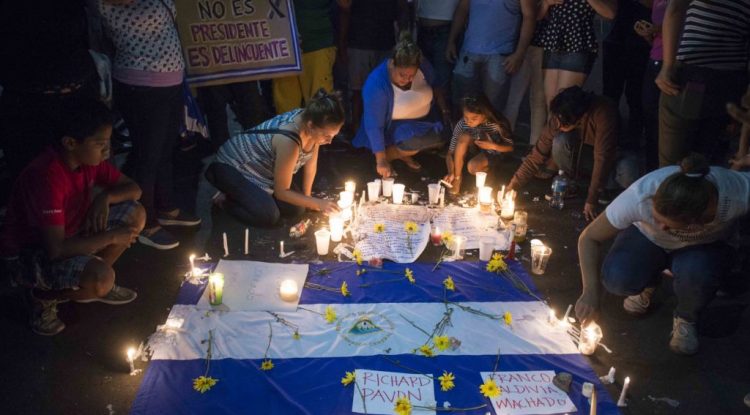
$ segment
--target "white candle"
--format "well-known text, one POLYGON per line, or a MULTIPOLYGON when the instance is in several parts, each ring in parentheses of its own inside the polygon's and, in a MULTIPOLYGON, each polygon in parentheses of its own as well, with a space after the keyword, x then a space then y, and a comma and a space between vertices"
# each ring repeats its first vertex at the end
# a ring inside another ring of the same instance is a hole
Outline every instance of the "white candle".
POLYGON ((596 350, 602 337, 602 332, 600 327, 594 322, 590 322, 587 327, 581 329, 578 348, 581 353, 585 355, 592 355, 596 350))
POLYGON ((280 241, 280 253, 279 255, 283 257, 285 255, 284 248, 284 241, 280 241))
POLYGON ((555 326, 558 321, 557 322, 556 315, 554 309, 550 309, 549 312, 548 322, 553 326, 555 326))
POLYGON ((506 219, 513 219, 515 211, 515 205, 514 201, 509 198, 503 200, 501 208, 501 218, 506 219))
POLYGON ((499 192, 497 197, 499 202, 501 203, 505 196, 505 190, 506 186, 504 184, 501 188, 500 192, 499 192))
POLYGON ((616 371, 615 367, 611 367, 607 375, 607 379, 611 381, 609 382, 613 384, 616 371))
POLYGON ((296 301, 298 298, 298 287, 297 283, 293 280, 286 279, 282 281, 280 287, 280 291, 279 291, 281 299, 285 301, 292 302, 296 301))
POLYGON ((355 193, 356 187, 356 182, 350 180, 350 181, 345 182, 345 191, 350 192, 353 194, 355 193))
POLYGON ((476 187, 480 189, 484 187, 487 175, 487 173, 485 172, 477 172, 475 176, 475 181, 476 187))
POLYGON ((403 198, 405 189, 405 185, 403 184, 394 184, 392 188, 392 199, 394 204, 402 204, 403 202, 403 198))
POLYGON ((127 358, 130 368, 131 375, 134 374, 135 370, 134 363, 135 353, 136 353, 135 349, 131 347, 127 351, 127 358))
POLYGON ((627 403, 625 401, 626 396, 627 392, 630 382, 630 378, 626 376, 624 383, 622 391, 618 400, 617 405, 619 407, 626 407, 627 403))
POLYGON ((331 240, 334 242, 340 242, 343 237, 344 226, 344 222, 343 218, 339 215, 333 215, 329 217, 329 226, 331 234, 331 240))
POLYGON ((594 385, 592 383, 588 382, 584 382, 582 385, 582 395, 587 398, 590 398, 594 389, 594 385))
POLYGON ((191 271, 195 269, 195 265, 194 263, 196 256, 195 254, 191 254, 189 257, 190 267, 191 271))
POLYGON ((573 306, 572 305, 569 305, 564 316, 562 320, 563 322, 563 324, 569 324, 569 322, 568 318, 573 306))
POLYGON ((347 207, 351 205, 353 202, 354 194, 355 193, 347 191, 343 191, 345 192, 340 192, 340 199, 339 199, 341 203, 342 204, 347 207))
POLYGON ((227 236, 226 232, 224 232, 223 235, 223 241, 224 253, 224 257, 225 257, 229 256, 229 252, 227 236))
POLYGON ((245 228, 244 250, 244 254, 247 255, 249 254, 249 229, 247 228, 245 228))

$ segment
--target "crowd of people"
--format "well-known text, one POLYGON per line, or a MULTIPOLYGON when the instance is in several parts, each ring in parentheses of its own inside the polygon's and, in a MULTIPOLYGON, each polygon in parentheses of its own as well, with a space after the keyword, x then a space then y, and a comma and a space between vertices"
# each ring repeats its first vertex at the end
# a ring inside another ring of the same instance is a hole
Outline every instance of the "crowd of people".
MULTIPOLYGON (((198 101, 207 120, 214 160, 205 171, 206 180, 219 190, 214 202, 244 224, 267 227, 308 210, 334 214, 339 208, 334 202, 312 196, 319 150, 338 136, 374 156, 373 171, 386 178, 396 169, 422 170, 414 155, 427 152, 445 156, 445 181, 460 193, 463 176, 486 172, 492 175, 520 140, 515 132, 522 103, 529 102, 530 149, 508 186, 516 191, 533 179, 549 179, 561 170, 574 180, 565 197, 574 197, 587 183, 583 214, 590 223, 578 239, 583 289, 575 311, 585 323, 595 317, 603 289, 626 297, 623 308, 633 314, 645 314, 661 277, 672 278, 678 300, 670 345, 676 353, 693 354, 699 349, 695 321, 724 281, 732 264, 736 220, 750 209, 750 174, 739 171, 749 166, 748 41, 750 37, 750 0, 419 0, 294 0, 304 70, 297 76, 197 88, 198 101), (583 88, 597 59, 602 59, 602 96, 583 88), (613 21, 600 50, 594 22, 613 21), (334 64, 343 68, 346 91, 334 92, 334 64), (228 104, 244 132, 229 136, 228 104), (599 250, 611 238, 615 241, 601 263, 599 250), (618 106, 624 94, 627 117, 618 106), (301 186, 292 180, 301 169, 301 186)), ((0 47, 0 137, 13 185, 0 239, 0 250, 13 280, 28 287, 32 310, 31 327, 37 334, 55 335, 65 328, 56 315, 56 304, 66 301, 124 304, 133 300, 137 293, 115 284, 114 261, 135 241, 157 249, 172 249, 180 243, 168 229, 172 226, 200 226, 200 219, 175 204, 173 160, 184 121, 185 65, 178 34, 173 0, 82 0, 58 2, 42 10, 23 2, 4 2, 0 8, 0 31, 6 40, 0 47), (121 174, 108 160, 116 113, 129 131, 132 147, 121 174), (111 85, 100 74, 102 52, 112 57, 111 85)))

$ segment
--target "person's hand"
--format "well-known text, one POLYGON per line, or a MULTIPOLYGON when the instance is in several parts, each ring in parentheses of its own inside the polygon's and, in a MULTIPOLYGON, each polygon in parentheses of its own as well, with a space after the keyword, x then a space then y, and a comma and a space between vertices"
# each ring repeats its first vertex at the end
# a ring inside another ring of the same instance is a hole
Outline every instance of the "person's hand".
POLYGON ((133 227, 118 227, 110 231, 112 234, 112 243, 116 245, 124 245, 130 247, 135 241, 139 233, 138 229, 133 227))
POLYGON ((451 172, 450 172, 443 177, 443 181, 452 184, 455 177, 455 175, 451 172))
POLYGON ((383 178, 391 177, 392 173, 392 169, 390 164, 387 160, 383 160, 381 161, 377 161, 376 164, 377 173, 383 178))
POLYGON ((316 199, 316 209, 321 212, 327 215, 335 214, 341 211, 337 203, 328 200, 322 199, 316 199))
POLYGON ((503 62, 504 69, 507 74, 512 75, 516 73, 520 68, 523 63, 524 55, 517 53, 513 53, 507 57, 503 62))
POLYGON ((446 60, 451 63, 455 63, 457 58, 457 52, 455 44, 455 42, 448 42, 445 53, 446 60))
POLYGON ((494 142, 490 141, 479 140, 475 140, 474 143, 477 147, 483 150, 496 150, 496 146, 494 142))
POLYGON ((84 232, 90 234, 98 233, 106 230, 107 222, 109 214, 109 204, 105 193, 100 193, 93 201, 88 211, 84 224, 84 232))
POLYGON ((544 0, 545 2, 549 7, 558 5, 562 5, 564 2, 564 0, 544 0))
POLYGON ((577 318, 580 322, 582 328, 595 318, 598 311, 598 293, 594 292, 583 292, 575 304, 575 313, 577 318))
POLYGON ((738 171, 750 167, 750 154, 740 157, 736 156, 733 159, 729 160, 730 168, 733 170, 738 171))
POLYGON ((598 214, 596 206, 592 203, 591 203, 586 202, 584 206, 583 213, 584 216, 587 221, 593 221, 596 217, 598 214))
POLYGON ((658 87, 664 94, 672 96, 676 96, 680 91, 680 87, 674 80, 675 71, 672 67, 663 66, 661 70, 654 81, 658 87))

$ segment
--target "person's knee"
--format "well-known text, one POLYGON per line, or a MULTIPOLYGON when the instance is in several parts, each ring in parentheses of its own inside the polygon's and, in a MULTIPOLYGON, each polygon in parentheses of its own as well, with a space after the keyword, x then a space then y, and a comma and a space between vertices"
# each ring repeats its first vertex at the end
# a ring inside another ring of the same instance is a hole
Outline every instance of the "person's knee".
POLYGON ((115 278, 115 271, 108 265, 98 258, 94 258, 88 262, 84 270, 82 280, 86 281, 96 297, 104 297, 110 292, 114 284, 115 278))
POLYGON ((638 285, 636 280, 640 280, 639 275, 642 272, 632 259, 633 258, 607 257, 604 262, 601 273, 602 279, 602 284, 608 292, 616 295, 620 295, 624 296, 638 294, 644 287, 638 285))
POLYGON ((478 161, 475 159, 471 159, 467 165, 467 169, 470 174, 475 174, 479 172, 486 172, 487 170, 487 163, 482 161, 478 161))
POLYGON ((128 221, 127 225, 131 227, 136 228, 139 232, 144 229, 147 217, 146 211, 142 204, 135 202, 135 207, 131 216, 128 221))

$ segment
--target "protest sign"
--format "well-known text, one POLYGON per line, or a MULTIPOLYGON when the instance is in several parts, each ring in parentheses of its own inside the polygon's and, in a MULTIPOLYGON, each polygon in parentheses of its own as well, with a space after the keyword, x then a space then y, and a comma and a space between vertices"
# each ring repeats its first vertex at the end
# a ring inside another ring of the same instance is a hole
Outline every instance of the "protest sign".
MULTIPOLYGON (((389 415, 394 413, 394 407, 398 398, 408 398, 413 408, 414 406, 435 408, 434 383, 432 378, 425 375, 406 373, 389 372, 361 369, 356 369, 355 376, 359 391, 355 391, 353 402, 352 411, 357 413, 378 414, 384 414, 389 415)), ((434 411, 420 408, 419 413, 424 415, 434 414, 434 411)))
POLYGON ((481 372, 482 379, 486 380, 491 375, 503 393, 491 399, 496 415, 559 414, 573 412, 577 410, 575 406, 567 395, 551 383, 555 375, 554 371, 520 371, 516 372, 481 372))

